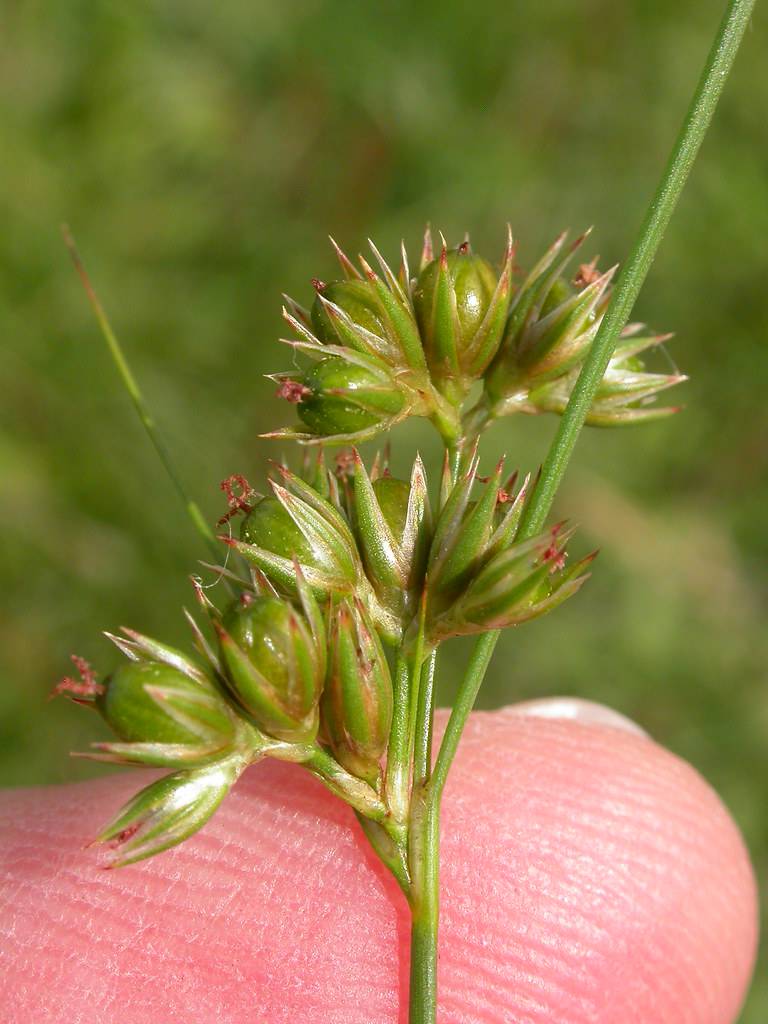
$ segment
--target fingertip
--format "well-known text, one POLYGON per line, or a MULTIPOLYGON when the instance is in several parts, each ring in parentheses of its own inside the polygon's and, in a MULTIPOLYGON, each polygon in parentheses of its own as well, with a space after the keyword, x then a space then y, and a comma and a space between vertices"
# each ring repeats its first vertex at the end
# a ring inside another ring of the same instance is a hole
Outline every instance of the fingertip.
POLYGON ((517 703, 501 709, 501 713, 513 714, 531 717, 573 722, 578 725, 607 727, 617 729, 648 738, 648 733, 638 724, 620 712, 601 703, 571 696, 556 696, 517 703))
MULTIPOLYGON (((446 790, 442 831, 441 1024, 506 1020, 531 1024, 648 1024, 652 1021, 732 1024, 743 998, 754 959, 756 939, 755 882, 742 840, 719 798, 691 767, 632 729, 505 710, 472 716, 446 790)), ((3 796, 2 917, 8 968, 0 992, 3 1019, 61 1024, 103 1024, 119 1018, 134 1024, 210 1024, 211 1019, 334 1024, 365 1019, 367 1024, 391 1024, 403 1018, 408 930, 407 908, 394 882, 371 860, 351 812, 298 767, 271 763, 250 770, 208 826, 186 844, 160 857, 117 871, 98 871, 99 857, 78 847, 146 781, 148 773, 127 773, 78 786, 19 792, 3 796)))
POLYGON ((649 1020, 728 1024, 736 1019, 753 969, 757 942, 757 900, 754 874, 742 837, 716 793, 691 766, 654 742, 644 733, 594 705, 580 715, 532 714, 518 706, 475 715, 449 784, 454 799, 445 802, 446 888, 455 884, 446 875, 474 851, 481 850, 485 868, 478 871, 473 915, 477 934, 466 934, 460 960, 470 962, 485 925, 492 929, 500 895, 509 913, 494 954, 519 978, 511 990, 511 1020, 525 1019, 527 1003, 541 1007, 531 1020, 598 1021, 602 1024, 647 1024, 649 1020), (538 943, 546 961, 540 971, 530 971, 531 948, 538 943), (471 820, 470 808, 483 802, 484 812, 471 820))

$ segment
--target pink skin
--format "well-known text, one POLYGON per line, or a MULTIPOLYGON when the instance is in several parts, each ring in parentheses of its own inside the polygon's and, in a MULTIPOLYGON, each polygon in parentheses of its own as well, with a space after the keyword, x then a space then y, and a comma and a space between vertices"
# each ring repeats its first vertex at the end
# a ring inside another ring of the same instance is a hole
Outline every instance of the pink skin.
MULTIPOLYGON (((756 942, 756 898, 752 871, 738 832, 715 794, 689 766, 615 720, 567 720, 508 710, 473 715, 447 788, 443 816, 443 876, 439 1019, 442 1024, 731 1024, 736 1018, 752 968, 756 942)), ((131 771, 96 782, 3 794, 0 809, 0 1020, 14 1024, 389 1024, 405 1020, 407 912, 396 886, 367 851, 350 811, 299 768, 271 763, 249 771, 205 830, 174 851, 120 871, 99 871, 100 855, 81 847, 147 777, 131 771)))

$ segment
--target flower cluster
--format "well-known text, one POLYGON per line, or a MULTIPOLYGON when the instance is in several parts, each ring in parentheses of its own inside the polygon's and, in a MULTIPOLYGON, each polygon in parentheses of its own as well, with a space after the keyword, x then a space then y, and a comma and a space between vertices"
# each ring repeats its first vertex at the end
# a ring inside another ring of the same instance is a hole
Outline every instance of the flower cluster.
MULTIPOLYGON (((364 440, 412 415, 430 418, 448 444, 477 435, 495 419, 515 413, 562 413, 609 301, 614 268, 599 273, 596 259, 581 265, 573 278, 566 275, 567 264, 589 236, 587 232, 569 246, 563 233, 521 282, 515 283, 515 247, 510 230, 499 272, 473 251, 468 240, 451 250, 442 237, 437 255, 427 229, 417 276, 412 278, 404 245, 397 274, 370 243, 381 273, 377 274, 362 256, 359 270, 334 242, 344 279, 327 283, 312 281, 317 295, 309 311, 289 299, 283 315, 299 337, 286 343, 314 360, 307 372, 275 374, 279 395, 297 406, 301 427, 286 427, 268 436, 287 436, 303 442, 347 443, 364 440), (475 382, 482 381, 482 396, 472 409, 462 409, 475 382)), ((669 339, 634 323, 624 332, 586 421, 594 425, 618 425, 667 416, 677 408, 654 404, 658 393, 686 379, 680 373, 648 373, 639 355, 669 339)))
MULTIPOLYGON (((530 480, 504 479, 503 461, 488 477, 480 477, 477 437, 494 419, 515 412, 562 412, 606 308, 612 271, 600 274, 592 260, 568 282, 564 267, 584 238, 567 247, 563 235, 518 285, 511 231, 498 272, 465 241, 450 250, 443 239, 436 253, 427 230, 417 276, 411 277, 405 248, 396 274, 371 244, 380 274, 361 257, 359 271, 337 246, 343 280, 314 283, 316 296, 309 312, 290 300, 284 314, 299 337, 288 343, 313 360, 304 373, 275 374, 281 396, 296 405, 302 426, 277 432, 305 442, 336 444, 366 439, 412 415, 430 418, 447 448, 442 475, 432 492, 418 455, 406 480, 393 475, 381 454, 367 468, 356 448, 342 451, 329 469, 323 448, 298 471, 273 463, 266 493, 257 493, 241 475, 222 483, 230 507, 219 522, 230 524, 222 540, 230 556, 217 581, 232 592, 226 608, 215 607, 199 579, 194 582, 206 629, 187 613, 198 653, 194 657, 128 629, 111 638, 128 661, 100 683, 83 659, 75 659, 81 679, 64 679, 55 689, 98 711, 117 739, 96 744, 86 757, 172 769, 170 774, 144 789, 97 838, 117 848, 115 866, 137 861, 184 840, 207 821, 246 766, 268 756, 303 764, 357 811, 380 855, 407 891, 409 787, 415 774, 416 718, 423 699, 423 668, 440 644, 453 638, 510 627, 547 613, 577 591, 587 578, 592 555, 567 565, 566 545, 573 531, 559 524, 534 537, 524 527, 530 480)), ((627 423, 669 413, 651 404, 657 393, 682 378, 646 372, 638 355, 665 340, 635 325, 624 333, 588 416, 596 424, 627 423)))
POLYGON ((319 752, 327 758, 317 773, 335 790, 380 818, 389 815, 382 776, 392 720, 394 692, 387 649, 426 653, 448 638, 513 625, 544 613, 575 592, 586 579, 589 557, 566 568, 564 544, 569 535, 556 528, 526 543, 514 542, 526 496, 527 481, 514 493, 514 478, 503 483, 500 465, 490 479, 480 480, 476 454, 454 485, 446 468, 439 514, 433 518, 424 468, 417 456, 408 480, 395 478, 379 456, 368 470, 355 450, 329 470, 321 456, 307 479, 282 465, 274 466, 270 495, 237 496, 241 538, 221 537, 251 569, 241 575, 226 570, 235 597, 220 613, 197 580, 195 590, 210 626, 207 636, 190 614, 198 654, 196 658, 128 629, 110 638, 129 661, 100 683, 80 659, 84 681, 63 680, 56 689, 97 710, 117 736, 117 741, 97 743, 87 756, 113 762, 174 768, 173 774, 147 787, 98 838, 121 848, 116 864, 128 864, 181 841, 205 823, 244 768, 265 755, 304 763, 315 770, 319 752))

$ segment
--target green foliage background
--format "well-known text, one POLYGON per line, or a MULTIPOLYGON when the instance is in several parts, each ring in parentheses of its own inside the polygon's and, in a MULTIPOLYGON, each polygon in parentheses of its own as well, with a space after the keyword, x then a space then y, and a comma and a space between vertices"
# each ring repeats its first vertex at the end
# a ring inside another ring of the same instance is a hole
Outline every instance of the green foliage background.
MULTIPOLYGON (((0 56, 0 269, 0 307, 5 322, 0 403, 0 523, 3 542, 0 639, 0 781, 20 785, 82 778, 95 769, 65 756, 93 738, 94 720, 63 702, 46 705, 46 694, 74 649, 108 671, 114 654, 98 631, 127 624, 177 643, 186 635, 179 605, 191 602, 186 577, 203 553, 121 390, 58 235, 59 221, 68 220, 187 482, 212 521, 223 509, 217 481, 237 470, 258 481, 271 447, 257 435, 290 417, 260 375, 286 366, 289 352, 277 344, 281 290, 306 301, 311 277, 335 274, 326 233, 356 252, 369 234, 393 258, 401 235, 415 247, 426 219, 455 239, 468 227, 478 248, 500 257, 507 218, 521 241, 520 262, 529 263, 562 227, 596 224, 593 247, 606 266, 625 254, 683 113, 723 4, 717 2, 571 3, 357 3, 170 0, 164 4, 56 0, 6 5, 0 56)), ((592 582, 556 616, 505 636, 481 698, 484 706, 555 693, 601 699, 632 717, 711 780, 743 828, 760 876, 768 864, 768 634, 765 630, 768 436, 766 124, 765 13, 759 13, 636 313, 656 327, 678 331, 670 357, 691 375, 682 416, 651 427, 585 434, 558 509, 582 524, 580 544, 603 548, 592 582)), ((543 420, 504 421, 487 439, 488 465, 504 450, 524 469, 539 464, 555 422, 543 420)), ((437 454, 427 428, 408 425, 396 437, 396 465, 418 444, 427 456, 437 454)), ((763 965, 742 1021, 762 1024, 768 1012, 768 978, 763 965)), ((446 657, 440 697, 449 702, 458 674, 446 657)))

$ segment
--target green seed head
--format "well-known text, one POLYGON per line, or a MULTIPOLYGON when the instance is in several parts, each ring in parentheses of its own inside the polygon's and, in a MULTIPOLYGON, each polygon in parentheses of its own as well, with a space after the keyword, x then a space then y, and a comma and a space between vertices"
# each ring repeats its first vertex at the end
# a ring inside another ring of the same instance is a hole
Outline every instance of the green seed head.
POLYGON ((431 533, 431 521, 424 470, 420 458, 416 459, 408 482, 385 475, 371 480, 359 455, 355 453, 351 500, 351 517, 365 570, 381 606, 404 626, 412 618, 423 584, 423 575, 431 533))
POLYGON ((243 521, 240 542, 226 540, 284 591, 301 597, 301 586, 296 572, 299 565, 303 577, 317 596, 352 591, 358 584, 363 570, 349 525, 339 510, 318 492, 284 467, 279 467, 283 482, 270 481, 274 494, 257 502, 243 521))
POLYGON ((340 308, 355 325, 382 339, 386 339, 387 333, 382 312, 374 291, 369 282, 360 280, 337 281, 320 287, 311 310, 311 320, 317 337, 326 344, 347 344, 350 339, 349 332, 345 332, 342 326, 333 319, 322 299, 340 308))
POLYGON ((168 665, 149 661, 134 661, 120 666, 105 682, 103 692, 95 699, 95 706, 118 737, 125 742, 192 745, 211 744, 223 747, 233 739, 234 725, 224 701, 220 698, 212 685, 204 687, 193 681, 184 673, 168 665))
POLYGON ((140 791, 97 836, 96 842, 107 843, 116 852, 109 866, 116 867, 124 866, 155 855, 180 843, 200 829, 211 817, 244 767, 246 762, 234 756, 201 767, 168 775, 140 791))
POLYGON ((322 436, 342 435, 347 437, 370 432, 402 413, 405 406, 405 395, 392 382, 361 366, 352 364, 339 357, 331 357, 314 364, 304 376, 302 383, 304 389, 298 407, 298 415, 312 433, 322 436))
POLYGON ((417 280, 413 295, 414 306, 432 381, 452 403, 459 404, 473 382, 480 376, 493 358, 501 341, 511 293, 512 243, 510 235, 501 274, 497 276, 487 261, 472 253, 468 241, 450 251, 444 247, 439 256, 425 264, 417 280))
POLYGON ((410 484, 406 481, 389 476, 379 478, 372 483, 372 488, 384 518, 394 537, 401 537, 405 529, 411 492, 410 484))
MULTIPOLYGON (((472 253, 468 244, 448 251, 444 257, 451 285, 454 291, 459 330, 457 339, 459 346, 463 348, 476 332, 488 311, 497 282, 497 278, 490 264, 484 259, 472 253)), ((432 341, 431 321, 441 269, 441 256, 426 266, 419 276, 414 294, 414 304, 420 329, 428 342, 432 341)), ((435 354, 428 351, 428 359, 435 354)))
POLYGON ((220 648, 228 685, 238 703, 262 730, 275 738, 299 742, 313 740, 317 729, 317 706, 323 681, 324 661, 323 654, 306 619, 285 599, 261 595, 246 602, 238 601, 225 614, 219 630, 220 648))
POLYGON ((288 559, 295 557, 304 564, 315 564, 318 555, 291 516, 275 496, 267 496, 260 499, 242 521, 240 534, 241 540, 288 559))
POLYGON ((372 623, 360 603, 344 601, 332 609, 329 630, 329 661, 326 685, 322 701, 322 712, 324 731, 335 757, 351 773, 375 785, 379 775, 379 764, 386 748, 392 716, 393 692, 391 677, 385 655, 372 623))

